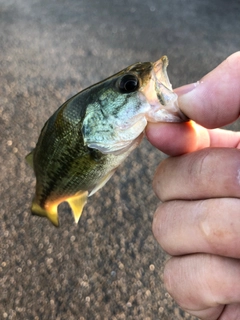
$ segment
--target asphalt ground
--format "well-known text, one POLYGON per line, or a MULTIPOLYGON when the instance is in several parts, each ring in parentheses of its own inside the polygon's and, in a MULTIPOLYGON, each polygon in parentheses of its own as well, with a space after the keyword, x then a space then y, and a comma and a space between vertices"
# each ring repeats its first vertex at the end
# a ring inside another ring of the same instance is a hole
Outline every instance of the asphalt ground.
POLYGON ((60 207, 60 228, 56 228, 46 219, 31 215, 30 206, 34 191, 35 181, 32 170, 26 165, 24 157, 34 147, 41 129, 48 117, 68 98, 82 89, 138 61, 154 61, 164 54, 168 55, 170 62, 168 71, 173 87, 196 81, 216 66, 230 54, 240 49, 240 1, 225 1, 155 0, 137 1, 57 0, 0 0, 0 164, 1 168, 0 181, 1 216, 0 231, 0 319, 58 320, 119 319, 194 319, 179 309, 164 289, 162 281, 163 266, 168 257, 154 240, 151 229, 152 218, 158 201, 152 190, 151 183, 156 166, 165 156, 146 141, 124 162, 104 188, 90 198, 79 223, 75 225, 68 206, 64 204, 60 207))

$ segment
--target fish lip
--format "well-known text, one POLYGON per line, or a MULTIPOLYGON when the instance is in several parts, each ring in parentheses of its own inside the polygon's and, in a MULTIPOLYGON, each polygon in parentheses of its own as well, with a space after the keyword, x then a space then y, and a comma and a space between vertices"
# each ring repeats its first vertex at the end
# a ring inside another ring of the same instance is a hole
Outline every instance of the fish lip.
MULTIPOLYGON (((167 73, 167 69, 169 62, 167 55, 163 56, 158 60, 154 63, 153 72, 156 79, 158 81, 174 94, 178 97, 176 93, 174 92, 172 88, 172 84, 171 84, 167 73), (164 76, 159 78, 158 75, 162 75, 164 76)), ((179 107, 178 102, 178 100, 177 99, 174 103, 175 107, 176 107, 179 118, 184 122, 186 122, 190 120, 189 117, 186 116, 179 107)))
POLYGON ((169 80, 169 78, 167 72, 167 67, 169 63, 168 57, 166 56, 162 56, 160 59, 153 63, 152 75, 155 81, 156 81, 160 83, 165 86, 168 90, 172 91, 172 86, 169 80))
POLYGON ((147 120, 150 122, 184 122, 190 119, 179 109, 178 102, 178 98, 177 94, 173 91, 172 86, 169 80, 167 72, 168 60, 167 56, 162 56, 161 58, 152 64, 152 69, 150 75, 150 79, 148 85, 143 88, 142 91, 151 107, 151 108, 147 114, 147 120))

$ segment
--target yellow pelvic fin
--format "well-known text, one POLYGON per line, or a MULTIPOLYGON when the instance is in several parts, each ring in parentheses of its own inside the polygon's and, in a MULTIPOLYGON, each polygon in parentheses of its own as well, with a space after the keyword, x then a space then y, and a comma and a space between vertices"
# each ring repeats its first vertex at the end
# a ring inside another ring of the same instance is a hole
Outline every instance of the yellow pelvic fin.
POLYGON ((81 216, 84 205, 87 203, 88 191, 84 191, 86 192, 79 193, 74 196, 67 199, 66 200, 69 204, 72 210, 73 215, 76 223, 78 223, 79 220, 81 216))
POLYGON ((33 167, 33 154, 34 150, 28 154, 25 158, 27 163, 29 164, 32 169, 33 167))
POLYGON ((42 208, 37 202, 34 198, 31 209, 33 214, 41 216, 46 217, 57 227, 59 225, 57 208, 59 203, 55 204, 57 203, 48 204, 47 203, 46 208, 42 208))

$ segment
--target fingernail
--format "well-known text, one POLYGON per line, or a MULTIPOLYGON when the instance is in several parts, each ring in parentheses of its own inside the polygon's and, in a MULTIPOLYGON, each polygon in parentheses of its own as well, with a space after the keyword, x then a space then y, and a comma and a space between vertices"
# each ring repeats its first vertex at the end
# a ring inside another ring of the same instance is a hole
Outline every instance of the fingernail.
POLYGON ((174 92, 179 96, 186 94, 192 91, 201 84, 203 83, 202 79, 201 81, 197 81, 197 82, 185 85, 181 87, 175 89, 174 92))
POLYGON ((179 88, 176 89, 175 92, 178 96, 178 104, 179 108, 181 111, 186 117, 186 118, 191 119, 189 112, 192 108, 192 105, 195 105, 196 103, 197 96, 201 93, 201 87, 199 92, 199 88, 204 82, 205 81, 201 80, 194 83, 188 84, 179 88), (197 91, 195 91, 193 90, 197 89, 197 91))

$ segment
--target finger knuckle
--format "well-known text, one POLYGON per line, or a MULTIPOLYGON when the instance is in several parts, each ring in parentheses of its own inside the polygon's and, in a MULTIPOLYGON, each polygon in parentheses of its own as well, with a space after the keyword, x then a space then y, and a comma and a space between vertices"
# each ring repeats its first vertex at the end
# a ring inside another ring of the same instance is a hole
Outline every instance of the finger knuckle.
POLYGON ((162 201, 166 200, 165 199, 165 190, 166 180, 165 178, 167 169, 168 159, 164 159, 159 165, 155 173, 153 181, 153 189, 158 198, 162 201))
POLYGON ((160 204, 157 209, 154 215, 152 227, 152 229, 154 236, 163 249, 164 249, 164 239, 166 235, 167 229, 167 222, 166 205, 164 204, 160 204))

